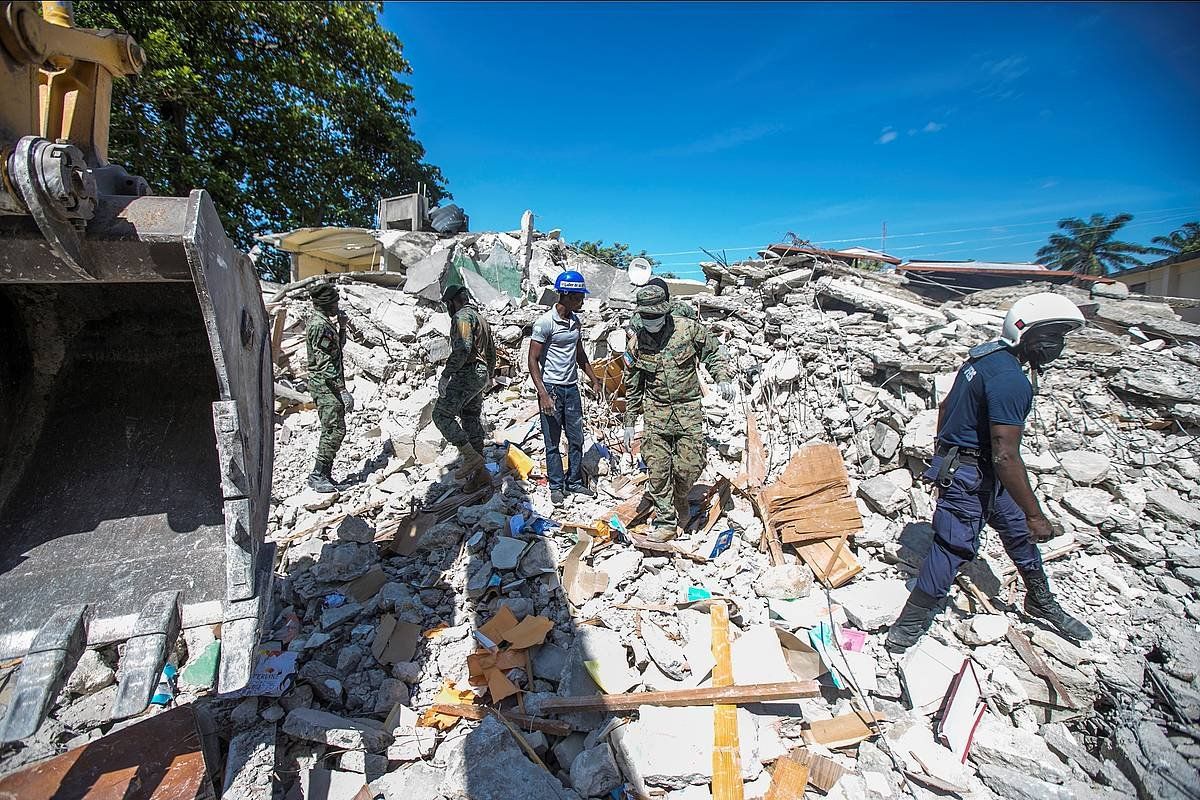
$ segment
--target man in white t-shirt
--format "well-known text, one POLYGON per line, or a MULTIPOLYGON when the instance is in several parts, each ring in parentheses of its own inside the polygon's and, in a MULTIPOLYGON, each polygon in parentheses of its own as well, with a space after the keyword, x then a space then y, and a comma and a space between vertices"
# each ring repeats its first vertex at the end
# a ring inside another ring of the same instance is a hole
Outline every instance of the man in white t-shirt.
POLYGON ((584 435, 581 398, 578 383, 578 372, 581 367, 598 392, 600 383, 581 344, 581 325, 577 313, 581 308, 587 291, 583 276, 575 271, 565 271, 554 281, 559 297, 553 308, 534 323, 528 359, 528 368, 538 395, 541 428, 546 450, 547 472, 552 501, 558 506, 568 492, 594 497, 595 493, 583 481, 582 471, 584 435), (568 468, 564 475, 559 439, 565 430, 567 440, 568 468))

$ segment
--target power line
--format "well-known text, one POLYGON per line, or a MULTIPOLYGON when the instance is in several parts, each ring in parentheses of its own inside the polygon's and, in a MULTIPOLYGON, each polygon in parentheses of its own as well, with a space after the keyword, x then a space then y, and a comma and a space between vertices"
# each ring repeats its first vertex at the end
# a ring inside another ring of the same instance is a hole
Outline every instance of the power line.
MULTIPOLYGON (((931 243, 924 243, 896 248, 892 248, 891 252, 896 253, 933 248, 955 247, 955 250, 941 250, 923 257, 927 258, 968 251, 980 251, 996 249, 1000 247, 1016 247, 1033 244, 1044 243, 1050 234, 1058 231, 1057 226, 1038 238, 1003 244, 986 244, 1020 237, 1029 233, 1019 233, 1002 236, 968 239, 947 242, 931 243), (982 242, 987 246, 975 246, 982 242)), ((1198 209, 1190 209, 1182 212, 1148 220, 1142 220, 1124 225, 1121 229, 1136 228, 1162 224, 1179 219, 1183 219, 1200 212, 1198 209)), ((662 267, 696 267, 696 261, 662 263, 662 267)), ((1104 230, 1110 226, 1085 226, 1083 230, 1104 230)), ((684 251, 677 254, 703 253, 702 249, 695 251, 684 251)), ((1051 224, 1050 223, 1021 223, 1025 226, 1051 224)), ((927 234, 898 234, 891 237, 896 238, 901 235, 912 236, 927 234)), ((750 248, 720 248, 724 250, 742 250, 750 248)), ((817 244, 827 244, 836 240, 828 240, 817 244)), ((672 254, 661 253, 648 255, 660 256, 672 254)), ((1137 212, 1143 214, 1154 212, 1137 212)), ((764 249, 760 246, 753 249, 764 249)))
MULTIPOLYGON (((1056 226, 1062 217, 1055 219, 1021 223, 995 224, 975 227, 904 233, 888 233, 888 239, 907 238, 993 230, 1042 226, 1056 226)), ((1172 212, 1181 212, 1171 216, 1189 216, 1193 214, 1200 214, 1200 210, 1191 205, 1169 208, 1145 210, 1131 212, 1134 216, 1150 214, 1157 215, 1172 212)), ((873 233, 854 237, 822 240, 814 243, 822 245, 874 241, 879 235, 873 233)), ((702 255, 702 249, 695 250, 653 253, 646 254, 655 257, 665 257, 687 255, 702 255)), ((731 251, 762 250, 763 245, 713 248, 731 251)), ((1084 226, 1084 230, 1103 229, 1108 225, 1100 226, 1084 226)))

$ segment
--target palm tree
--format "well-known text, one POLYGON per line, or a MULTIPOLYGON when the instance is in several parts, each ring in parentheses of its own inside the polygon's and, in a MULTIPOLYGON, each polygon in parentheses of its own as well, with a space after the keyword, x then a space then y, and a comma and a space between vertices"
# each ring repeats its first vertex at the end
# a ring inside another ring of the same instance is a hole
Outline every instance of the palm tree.
POLYGON ((1156 236, 1151 240, 1154 246, 1147 248, 1150 252, 1167 257, 1200 251, 1200 222, 1187 222, 1180 228, 1166 236, 1156 236))
POLYGON ((1108 218, 1101 214, 1093 214, 1087 222, 1077 218, 1068 218, 1059 221, 1058 226, 1062 233, 1051 234, 1047 245, 1041 248, 1036 255, 1038 261, 1056 269, 1072 271, 1087 275, 1103 276, 1109 272, 1142 265, 1135 255, 1147 252, 1147 248, 1136 244, 1113 240, 1114 236, 1118 230, 1132 220, 1132 214, 1120 213, 1108 218))

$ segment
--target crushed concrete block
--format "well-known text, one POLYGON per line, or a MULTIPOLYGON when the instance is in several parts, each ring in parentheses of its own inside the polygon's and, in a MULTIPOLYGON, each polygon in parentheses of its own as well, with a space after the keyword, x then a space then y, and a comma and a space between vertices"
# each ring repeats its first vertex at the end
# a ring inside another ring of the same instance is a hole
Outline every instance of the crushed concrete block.
POLYGON ((990 713, 985 713, 976 730, 968 758, 978 766, 989 765, 1015 769, 1036 780, 1062 784, 1070 775, 1066 766, 1047 746, 1044 739, 1033 733, 1014 727, 990 713))
POLYGON ((882 422, 876 422, 870 448, 882 461, 887 462, 894 456, 901 444, 901 436, 894 428, 882 422))
POLYGON ((392 771, 370 783, 370 790, 377 796, 382 795, 383 800, 441 800, 444 796, 441 791, 444 770, 423 761, 418 761, 392 771))
POLYGON ((475 800, 572 800, 572 794, 546 770, 530 761, 504 725, 491 717, 487 717, 447 755, 443 792, 448 797, 475 800))
POLYGON ((331 544, 326 544, 322 550, 319 560, 312 569, 313 576, 319 581, 328 582, 342 582, 352 580, 367 572, 378 560, 377 547, 373 544, 363 544, 352 542, 340 542, 331 544))
POLYGON ((604 796, 624 782, 615 760, 611 748, 607 743, 603 743, 579 753, 570 765, 570 777, 573 788, 583 797, 591 797, 604 796))
MULTIPOLYGON (((693 784, 699 785, 711 782, 714 711, 712 707, 694 707, 676 708, 641 706, 638 721, 629 725, 618 746, 622 751, 622 761, 631 762, 646 784, 674 790, 693 784)), ((747 710, 738 708, 739 743, 743 780, 753 780, 762 770, 757 751, 757 726, 747 710)))
MULTIPOLYGON (((796 679, 788 666, 778 635, 773 626, 766 624, 749 627, 731 643, 730 648, 734 685, 742 685, 791 681, 796 679)), ((794 701, 778 701, 782 703, 791 703, 794 701)))
POLYGON ((977 614, 963 621, 955 627, 955 633, 960 640, 971 646, 978 646, 992 643, 1004 638, 1010 626, 1008 618, 999 614, 977 614))
POLYGON ((859 484, 858 490, 860 495, 882 514, 890 516, 905 508, 912 502, 907 489, 896 484, 888 476, 878 475, 859 484))
POLYGON ((230 741, 223 782, 223 797, 264 797, 270 795, 276 763, 277 726, 272 723, 261 723, 234 735, 230 741))
POLYGON ((352 719, 311 708, 297 708, 288 713, 283 725, 284 732, 296 738, 322 743, 340 748, 378 752, 383 751, 392 741, 391 734, 382 729, 382 725, 374 720, 364 719, 352 719))
POLYGON ((1078 795, 1075 791, 1065 786, 1031 777, 1020 770, 997 764, 983 764, 978 771, 978 776, 985 786, 1006 800, 1083 800, 1083 796, 1078 795))
POLYGON ((433 728, 418 726, 419 715, 412 709, 406 707, 400 709, 396 727, 391 731, 393 740, 386 750, 386 756, 390 761, 407 762, 425 759, 432 755, 437 745, 437 732, 433 728))
POLYGON ((895 620, 908 598, 910 593, 904 581, 899 579, 886 579, 871 581, 857 581, 832 592, 834 601, 841 605, 852 625, 866 631, 874 631, 889 625, 895 620))
POLYGON ((807 596, 811 590, 813 582, 813 572, 804 564, 784 564, 765 568, 754 582, 754 592, 761 597, 782 600, 789 600, 807 596))
POLYGON ((1099 525, 1113 516, 1113 507, 1117 505, 1112 496, 1106 490, 1095 488, 1078 488, 1069 490, 1063 495, 1062 502, 1065 507, 1092 525, 1099 525))
POLYGON ((354 515, 344 517, 338 524, 334 532, 339 540, 365 544, 373 542, 376 533, 373 525, 361 517, 354 515))
POLYGON ((362 773, 316 768, 301 771, 299 782, 300 796, 305 800, 354 800, 366 783, 365 777, 362 773))
POLYGON ((526 541, 509 537, 499 536, 493 544, 490 554, 492 566, 499 570, 505 571, 515 569, 527 545, 526 541))
POLYGON ((617 632, 596 626, 589 625, 580 627, 576 634, 574 650, 574 657, 577 663, 581 665, 585 662, 595 662, 595 671, 599 676, 602 685, 601 690, 606 693, 624 693, 640 683, 640 675, 628 663, 628 656, 626 648, 617 632))
POLYGON ((116 682, 115 672, 96 650, 89 649, 83 652, 65 684, 65 689, 68 693, 76 695, 90 695, 116 682))
POLYGON ((1100 482, 1108 475, 1110 468, 1110 461, 1108 457, 1102 454, 1083 450, 1073 450, 1058 454, 1058 458, 1063 471, 1074 483, 1084 485, 1092 485, 1100 482))
POLYGON ((688 673, 687 662, 683 648, 678 644, 670 639, 662 629, 652 621, 643 619, 641 626, 641 634, 650 656, 666 676, 675 681, 683 680, 688 673))
POLYGON ((1200 525, 1200 504, 1183 500, 1177 493, 1169 489, 1154 489, 1146 493, 1146 509, 1151 515, 1167 521, 1181 524, 1193 528, 1200 525))
POLYGON ((357 617, 363 611, 363 605, 355 603, 347 603, 338 607, 323 609, 321 616, 321 630, 329 631, 357 617))

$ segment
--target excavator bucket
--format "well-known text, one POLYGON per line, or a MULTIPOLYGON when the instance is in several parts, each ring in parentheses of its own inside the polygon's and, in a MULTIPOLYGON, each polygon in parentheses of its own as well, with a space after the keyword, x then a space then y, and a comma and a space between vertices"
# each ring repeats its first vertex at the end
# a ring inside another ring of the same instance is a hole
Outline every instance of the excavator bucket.
MULTIPOLYGON (((123 642, 114 720, 145 710, 180 629, 219 624, 222 643, 218 691, 237 691, 249 681, 270 595, 274 547, 263 543, 271 482, 273 445, 270 337, 254 264, 227 238, 210 197, 200 189, 183 198, 147 196, 138 179, 103 161, 100 147, 73 148, 62 140, 21 129, 19 115, 0 118, 6 185, 0 192, 0 658, 22 660, 0 721, 0 743, 34 734, 84 648, 123 642)), ((22 52, 18 38, 42 24, 31 46, 53 47, 55 30, 27 3, 0 3, 0 94, 28 98, 28 82, 47 72, 48 54, 22 52)), ((83 31, 63 27, 70 34, 59 50, 68 50, 83 31)), ((137 47, 124 36, 121 53, 137 47)))

